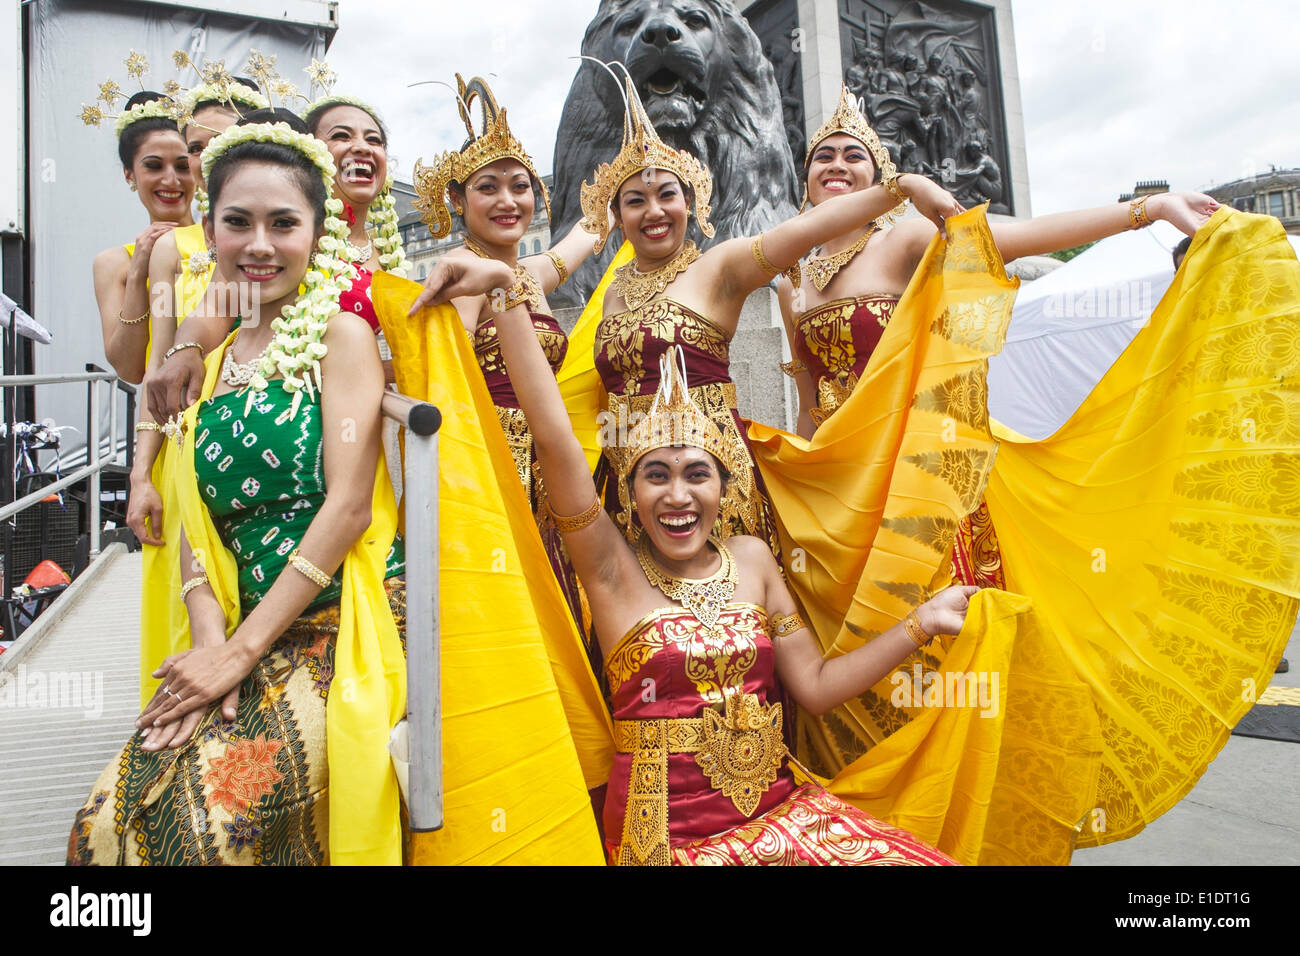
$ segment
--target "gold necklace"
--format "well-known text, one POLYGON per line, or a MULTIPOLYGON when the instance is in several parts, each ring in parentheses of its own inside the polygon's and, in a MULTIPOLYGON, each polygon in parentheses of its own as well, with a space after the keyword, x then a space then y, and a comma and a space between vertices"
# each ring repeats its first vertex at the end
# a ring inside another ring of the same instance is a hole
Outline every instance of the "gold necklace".
POLYGON ((240 388, 249 384, 257 372, 272 343, 268 342, 267 346, 258 355, 248 362, 238 363, 233 359, 234 343, 233 341, 224 354, 220 374, 222 381, 236 388, 240 388))
POLYGON ((615 292, 623 298, 629 309, 637 309, 655 296, 662 293, 671 282, 699 257, 700 253, 694 243, 688 240, 678 254, 666 264, 650 272, 642 272, 636 268, 635 260, 617 269, 611 284, 615 292))
POLYGON ((650 552, 648 535, 643 533, 638 541, 637 554, 641 566, 649 581, 667 597, 678 602, 709 629, 715 628, 721 612, 734 596, 737 584, 737 568, 732 554, 720 539, 711 536, 710 541, 717 550, 722 560, 719 569, 707 578, 698 579, 680 578, 668 575, 657 566, 650 552))
POLYGON ((851 246, 840 252, 824 258, 811 257, 807 260, 806 265, 811 281, 818 291, 823 291, 841 268, 849 263, 864 247, 876 230, 876 226, 873 222, 865 234, 851 246))
MULTIPOLYGON (((538 281, 528 269, 521 264, 517 264, 514 268, 514 274, 528 298, 530 310, 537 311, 545 297, 538 281)), ((465 245, 470 251, 480 258, 499 261, 467 234, 465 245)))

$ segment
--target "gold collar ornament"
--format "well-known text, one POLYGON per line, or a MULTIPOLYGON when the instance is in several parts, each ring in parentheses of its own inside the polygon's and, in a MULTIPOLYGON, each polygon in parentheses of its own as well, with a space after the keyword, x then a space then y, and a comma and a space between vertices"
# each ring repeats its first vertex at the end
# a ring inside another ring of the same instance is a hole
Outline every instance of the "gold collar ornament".
POLYGON ((710 541, 721 558, 720 568, 708 577, 700 579, 679 578, 668 574, 658 567, 651 554, 648 535, 642 534, 638 542, 637 557, 648 580, 668 598, 681 604, 683 608, 689 611, 710 631, 716 628, 721 613, 733 598, 738 581, 737 567, 731 552, 720 539, 711 536, 710 541))
POLYGON ((612 162, 602 164, 596 169, 591 183, 583 182, 580 191, 580 203, 584 216, 580 227, 597 237, 594 248, 598 252, 603 248, 611 231, 608 213, 620 187, 632 176, 647 170, 660 169, 671 172, 693 192, 696 219, 704 236, 712 238, 716 231, 710 222, 712 183, 711 175, 699 160, 684 150, 674 149, 659 137, 650 121, 629 74, 625 80, 625 108, 623 146, 612 162))
POLYGON ((452 220, 447 191, 451 182, 464 185, 472 174, 486 166, 503 159, 514 159, 523 165, 540 191, 549 221, 551 208, 547 190, 531 159, 509 129, 505 107, 499 107, 491 90, 481 77, 474 77, 467 84, 460 74, 456 74, 459 112, 469 137, 459 151, 448 151, 437 156, 433 164, 426 166, 418 159, 412 172, 417 197, 413 204, 423 213, 423 219, 433 238, 443 238, 451 232, 452 220), (482 132, 474 131, 470 106, 476 98, 479 102, 482 132))
MULTIPOLYGON (((888 151, 859 108, 858 102, 846 85, 842 85, 839 103, 834 113, 816 132, 810 140, 805 157, 805 178, 813 154, 822 141, 834 134, 846 134, 862 142, 872 156, 880 182, 894 197, 899 198, 903 196, 897 185, 899 173, 888 151)), ((876 219, 877 226, 883 226, 895 220, 904 213, 905 202, 901 202, 891 210, 876 219)))
POLYGON ((694 243, 687 240, 680 252, 664 265, 649 272, 642 272, 636 268, 636 260, 616 269, 611 284, 612 290, 623 298, 629 310, 639 308, 657 295, 663 293, 669 284, 698 258, 700 253, 694 243))
POLYGON ((835 254, 825 257, 811 257, 803 263, 814 286, 819 292, 824 290, 841 268, 848 264, 865 246, 877 229, 876 225, 872 224, 863 235, 849 247, 835 254))

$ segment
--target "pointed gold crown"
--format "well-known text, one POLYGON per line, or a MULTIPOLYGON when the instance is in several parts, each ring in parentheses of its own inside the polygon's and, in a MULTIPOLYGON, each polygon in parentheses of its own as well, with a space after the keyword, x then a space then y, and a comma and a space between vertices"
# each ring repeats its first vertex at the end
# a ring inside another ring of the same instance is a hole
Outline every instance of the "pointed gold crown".
POLYGON ((612 162, 601 164, 594 173, 593 182, 581 184, 580 201, 584 217, 581 223, 583 229, 597 236, 596 252, 603 248, 610 232, 608 211, 622 184, 632 176, 647 169, 662 169, 672 172, 693 191, 696 219, 705 237, 712 237, 716 231, 709 221, 711 210, 712 177, 709 172, 699 160, 684 150, 674 149, 660 138, 651 123, 630 76, 625 79, 626 106, 622 148, 612 162))
POLYGON ((665 447, 696 447, 711 453, 732 474, 740 471, 734 460, 734 451, 725 440, 719 428, 690 396, 684 354, 679 346, 673 346, 660 358, 660 381, 649 412, 629 432, 623 455, 622 478, 630 474, 639 459, 652 450, 665 447))
MULTIPOLYGON (((805 172, 813 154, 823 140, 834 134, 845 134, 860 140, 872 155, 881 185, 897 180, 899 173, 888 151, 859 108, 858 102, 846 85, 842 85, 839 103, 834 113, 816 132, 810 140, 805 159, 805 172)), ((901 204, 876 221, 881 222, 897 218, 905 210, 901 204)))
POLYGON ((413 176, 417 198, 413 204, 423 212, 423 220, 434 238, 442 238, 450 233, 452 226, 451 210, 447 195, 448 186, 453 181, 463 185, 474 172, 501 159, 514 159, 523 165, 539 188, 549 220, 550 214, 549 194, 531 159, 509 128, 505 108, 499 107, 491 90, 481 77, 475 77, 467 84, 460 74, 456 74, 459 111, 468 133, 468 139, 459 151, 449 151, 439 155, 431 166, 425 166, 420 159, 415 164, 413 176), (481 133, 474 130, 471 115, 471 103, 478 98, 483 126, 481 133))

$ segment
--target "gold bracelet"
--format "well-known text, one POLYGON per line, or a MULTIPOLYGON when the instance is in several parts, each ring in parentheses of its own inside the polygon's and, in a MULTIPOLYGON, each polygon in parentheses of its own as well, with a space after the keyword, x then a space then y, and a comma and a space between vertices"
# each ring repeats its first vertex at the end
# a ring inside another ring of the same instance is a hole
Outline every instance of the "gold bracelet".
POLYGON ((142 315, 134 319, 126 319, 121 309, 118 310, 118 319, 121 324, 131 326, 136 325, 150 318, 151 312, 147 311, 142 315))
POLYGON ((140 420, 135 426, 135 432, 146 431, 154 431, 163 434, 165 430, 163 426, 155 422, 146 420, 140 420))
POLYGON ((796 377, 797 373, 809 371, 805 363, 797 359, 791 361, 780 363, 780 367, 783 373, 792 378, 796 377))
POLYGON ((558 253, 553 250, 548 250, 544 253, 552 262, 559 276, 558 285, 562 285, 569 278, 570 273, 563 259, 558 253))
POLYGON ((601 502, 598 496, 587 510, 575 516, 563 516, 556 514, 551 508, 548 500, 545 505, 546 510, 554 522, 557 529, 563 533, 571 533, 582 530, 595 522, 601 511, 601 502))
POLYGON ((1140 229, 1151 225, 1152 221, 1146 212, 1145 205, 1150 196, 1144 196, 1130 202, 1128 211, 1130 224, 1130 228, 1134 230, 1140 229))
POLYGON ((331 583, 331 577, 300 554, 299 549, 294 549, 289 556, 288 563, 298 571, 322 589, 327 588, 331 583))
POLYGON ((503 314, 520 305, 527 305, 530 300, 529 292, 522 281, 517 281, 513 286, 503 291, 504 295, 499 308, 495 305, 499 297, 495 292, 489 298, 491 311, 496 314, 503 314))
POLYGON ((896 174, 887 178, 882 178, 881 184, 885 189, 889 195, 896 199, 898 203, 903 204, 907 202, 908 198, 902 191, 898 181, 900 177, 896 174))
POLYGON ((924 648, 933 640, 933 636, 926 632, 920 622, 916 610, 912 609, 903 621, 906 633, 918 648, 924 648))
POLYGON ((204 572, 190 579, 183 584, 180 590, 180 599, 183 604, 190 592, 202 585, 208 583, 208 578, 204 572))
POLYGON ((807 627, 806 623, 797 612, 789 615, 778 615, 772 618, 774 637, 783 637, 796 632, 807 627))
POLYGON ((751 254, 758 267, 771 279, 781 274, 783 270, 779 269, 770 262, 765 255, 762 248, 762 236, 760 235, 754 238, 751 244, 751 254))
POLYGON ((204 350, 200 342, 188 341, 176 344, 167 350, 164 356, 163 362, 169 359, 175 354, 180 351, 189 348, 194 348, 199 349, 201 356, 204 350))

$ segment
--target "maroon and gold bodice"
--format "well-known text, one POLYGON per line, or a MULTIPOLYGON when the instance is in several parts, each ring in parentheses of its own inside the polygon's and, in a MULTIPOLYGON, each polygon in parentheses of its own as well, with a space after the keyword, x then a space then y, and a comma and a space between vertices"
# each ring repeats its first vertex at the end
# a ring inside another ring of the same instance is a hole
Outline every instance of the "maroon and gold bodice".
POLYGON ((872 294, 831 301, 804 312, 795 323, 794 351, 797 359, 806 366, 817 388, 817 407, 809 410, 815 424, 819 424, 837 409, 854 389, 880 339, 898 301, 896 296, 872 294))
POLYGON ((604 811, 606 845, 611 861, 618 865, 721 864, 883 865, 949 865, 952 860, 899 828, 878 821, 813 784, 796 784, 782 735, 782 703, 767 612, 759 605, 735 602, 724 607, 714 628, 705 627, 691 612, 672 606, 657 609, 632 627, 606 658, 605 669, 611 687, 616 750, 604 811))
POLYGON ((795 788, 782 735, 782 709, 766 612, 755 604, 733 603, 724 608, 714 629, 706 628, 691 612, 675 607, 659 608, 632 628, 605 660, 615 722, 616 755, 605 806, 605 832, 612 856, 624 864, 668 863, 670 848, 729 830, 779 805, 795 788))
MULTIPOLYGON (((610 421, 621 435, 635 423, 633 416, 649 412, 660 378, 660 359, 674 344, 684 353, 690 396, 718 427, 726 441, 732 445, 739 468, 720 504, 719 535, 748 534, 762 538, 779 558, 779 543, 770 505, 753 460, 738 409, 737 394, 729 372, 729 335, 707 318, 671 298, 659 297, 636 309, 604 316, 595 330, 594 363, 607 393, 610 421)), ((628 516, 626 484, 616 479, 624 464, 619 458, 620 442, 605 445, 605 453, 611 467, 598 472, 598 480, 604 480, 607 506, 626 530, 628 516)))
MULTIPOLYGON (((504 408, 519 409, 519 403, 509 379, 507 368, 502 356, 499 337, 494 319, 489 318, 478 325, 473 337, 473 345, 476 359, 482 371, 494 405, 504 408)), ((531 311, 532 326, 545 355, 553 371, 557 373, 563 362, 568 348, 568 339, 558 322, 553 316, 531 311)))

